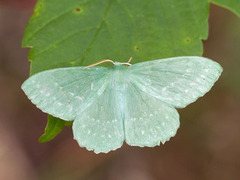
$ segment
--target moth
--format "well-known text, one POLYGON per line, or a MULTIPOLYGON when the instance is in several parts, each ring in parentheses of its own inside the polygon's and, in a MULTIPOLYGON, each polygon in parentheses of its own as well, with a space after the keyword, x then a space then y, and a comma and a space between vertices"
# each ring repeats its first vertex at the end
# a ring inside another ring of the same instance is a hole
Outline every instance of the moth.
POLYGON ((92 150, 96 153, 106 153, 121 147, 124 141, 131 146, 149 147, 153 147, 167 141, 176 134, 180 124, 179 115, 176 108, 183 108, 208 92, 217 80, 222 72, 222 67, 217 63, 207 58, 194 56, 188 56, 184 57, 177 57, 148 61, 134 64, 114 62, 110 60, 104 60, 86 67, 71 67, 54 69, 41 72, 30 77, 23 83, 22 88, 25 93, 32 102, 35 105, 44 112, 67 121, 74 120, 72 128, 74 137, 80 146, 92 150), (94 66, 103 62, 110 62, 114 65, 109 68, 98 66, 94 66))

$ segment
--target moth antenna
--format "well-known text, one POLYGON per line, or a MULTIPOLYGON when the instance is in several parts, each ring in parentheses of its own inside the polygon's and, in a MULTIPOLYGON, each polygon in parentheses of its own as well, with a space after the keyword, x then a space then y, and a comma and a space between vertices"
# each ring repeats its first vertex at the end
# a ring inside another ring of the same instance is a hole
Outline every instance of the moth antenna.
POLYGON ((132 59, 132 57, 129 57, 131 58, 127 61, 129 62, 124 63, 120 63, 123 65, 131 66, 130 62, 132 59))
POLYGON ((108 59, 103 59, 105 60, 102 60, 93 64, 87 66, 83 68, 83 69, 95 66, 102 63, 106 62, 110 62, 114 65, 115 64, 112 60, 108 59))
POLYGON ((132 59, 132 58, 131 56, 127 63, 130 64, 130 62, 132 59))

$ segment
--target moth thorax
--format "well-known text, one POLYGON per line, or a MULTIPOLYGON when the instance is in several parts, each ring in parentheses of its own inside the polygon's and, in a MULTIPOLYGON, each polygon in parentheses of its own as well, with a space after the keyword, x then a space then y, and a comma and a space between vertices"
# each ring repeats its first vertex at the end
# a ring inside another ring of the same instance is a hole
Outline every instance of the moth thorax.
POLYGON ((125 89, 127 78, 127 67, 119 63, 120 64, 115 65, 113 68, 111 80, 111 85, 114 89, 119 90, 125 89))

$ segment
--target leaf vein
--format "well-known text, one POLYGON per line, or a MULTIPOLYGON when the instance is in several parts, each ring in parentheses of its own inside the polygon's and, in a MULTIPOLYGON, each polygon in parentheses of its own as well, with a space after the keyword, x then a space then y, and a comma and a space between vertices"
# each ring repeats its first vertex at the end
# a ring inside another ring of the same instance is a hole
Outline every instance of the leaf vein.
POLYGON ((95 41, 98 35, 104 24, 105 19, 107 16, 110 8, 113 1, 114 0, 109 0, 108 4, 105 11, 103 18, 99 26, 100 27, 97 27, 96 31, 93 36, 93 37, 90 42, 83 55, 80 61, 80 64, 83 64, 87 55, 88 55, 88 53, 91 49, 91 48, 95 41))

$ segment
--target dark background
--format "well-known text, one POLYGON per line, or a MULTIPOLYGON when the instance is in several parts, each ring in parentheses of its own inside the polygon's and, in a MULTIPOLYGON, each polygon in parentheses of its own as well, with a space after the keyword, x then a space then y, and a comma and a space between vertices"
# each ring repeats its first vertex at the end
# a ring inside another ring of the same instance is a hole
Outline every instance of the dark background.
POLYGON ((35 1, 31 0, 0 0, 0 180, 81 180, 157 180, 161 179, 166 180, 240 180, 240 174, 240 57, 240 19, 228 10, 212 5, 210 9, 210 29, 208 41, 204 41, 204 55, 220 63, 224 69, 223 74, 210 92, 196 102, 179 111, 181 119, 181 126, 174 138, 159 147, 153 148, 145 148, 131 147, 125 144, 122 148, 110 153, 97 155, 78 146, 77 142, 73 140, 71 128, 66 128, 53 140, 47 143, 41 144, 37 140, 43 132, 47 121, 46 116, 32 104, 23 93, 20 88, 23 81, 28 78, 29 69, 28 54, 28 49, 21 48, 21 42, 24 32, 24 28, 31 14, 35 1))

